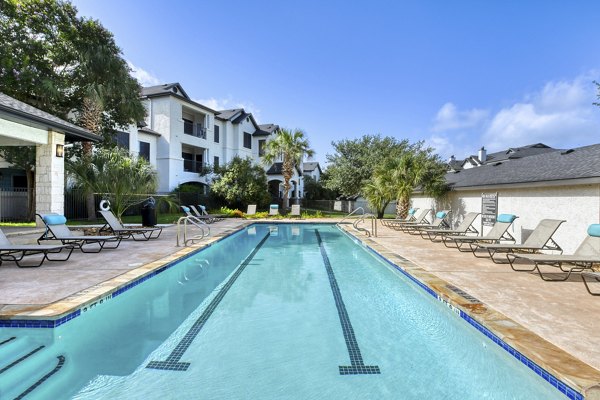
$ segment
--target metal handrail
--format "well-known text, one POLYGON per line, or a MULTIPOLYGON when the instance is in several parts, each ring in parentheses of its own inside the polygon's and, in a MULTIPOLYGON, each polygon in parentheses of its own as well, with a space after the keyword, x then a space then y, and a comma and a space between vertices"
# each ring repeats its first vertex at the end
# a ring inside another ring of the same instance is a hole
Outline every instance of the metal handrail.
POLYGON ((337 226, 341 225, 344 221, 354 215, 357 211, 361 210, 363 216, 365 213, 365 211, 363 207, 359 207, 355 209, 347 215, 340 221, 336 224, 337 226))
POLYGON ((180 247, 181 227, 183 223, 183 247, 188 246, 188 242, 194 243, 195 241, 199 241, 210 234, 210 228, 208 225, 198 218, 190 215, 179 217, 177 224, 177 247, 180 247), (188 239, 187 234, 187 229, 188 223, 200 229, 200 233, 193 236, 188 239))
POLYGON ((361 218, 357 219, 353 224, 353 228, 358 231, 365 232, 369 238, 372 236, 377 237, 377 219, 375 215, 370 213, 366 213, 361 216, 361 218), (358 224, 362 223, 367 218, 371 220, 371 231, 365 228, 359 227, 358 228, 358 224))

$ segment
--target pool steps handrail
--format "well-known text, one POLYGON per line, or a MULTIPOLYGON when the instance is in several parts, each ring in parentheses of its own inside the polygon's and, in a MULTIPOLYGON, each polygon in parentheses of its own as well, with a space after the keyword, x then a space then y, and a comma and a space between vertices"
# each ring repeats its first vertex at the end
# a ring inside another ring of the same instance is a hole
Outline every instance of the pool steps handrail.
POLYGON ((191 215, 187 215, 179 218, 177 222, 177 247, 180 247, 180 239, 182 236, 182 242, 184 247, 188 246, 189 241, 192 245, 195 241, 199 241, 211 234, 210 233, 210 228, 205 222, 198 218, 191 215), (200 229, 200 233, 192 236, 188 239, 187 231, 188 223, 200 229))
POLYGON ((348 219, 352 218, 352 217, 356 218, 352 224, 354 229, 361 232, 365 232, 369 237, 373 236, 377 237, 377 223, 376 216, 370 213, 366 213, 363 207, 358 207, 351 212, 339 221, 335 226, 339 226, 344 223, 348 224, 351 222, 344 222, 348 219), (359 227, 358 224, 363 223, 365 219, 371 219, 371 231, 365 228, 359 227), (363 212, 360 214, 356 214, 360 211, 363 212))

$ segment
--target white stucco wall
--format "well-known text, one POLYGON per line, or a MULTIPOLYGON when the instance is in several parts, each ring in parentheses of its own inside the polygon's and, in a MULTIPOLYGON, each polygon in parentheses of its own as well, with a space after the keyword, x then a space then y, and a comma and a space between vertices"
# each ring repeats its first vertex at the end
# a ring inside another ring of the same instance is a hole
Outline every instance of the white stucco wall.
MULTIPOLYGON (((460 222, 462 216, 467 212, 481 212, 481 194, 498 192, 498 213, 516 214, 518 218, 510 229, 510 233, 516 238, 518 242, 522 242, 536 226, 540 220, 545 218, 566 220, 557 231, 553 237, 564 250, 566 254, 574 252, 585 237, 588 226, 594 223, 600 223, 600 184, 576 185, 488 189, 484 190, 451 191, 445 200, 437 202, 428 197, 417 195, 413 196, 412 203, 413 207, 441 209, 450 207, 453 211, 452 220, 454 225, 460 222)), ((475 227, 480 230, 481 222, 479 217, 475 222, 475 227)), ((489 231, 490 227, 484 227, 484 234, 489 231)))

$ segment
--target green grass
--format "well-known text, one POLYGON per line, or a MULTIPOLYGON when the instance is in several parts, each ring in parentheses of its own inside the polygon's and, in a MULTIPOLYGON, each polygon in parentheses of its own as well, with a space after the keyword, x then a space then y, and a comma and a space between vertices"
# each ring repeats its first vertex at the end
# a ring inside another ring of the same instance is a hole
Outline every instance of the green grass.
POLYGON ((2 222, 4 223, 0 223, 0 227, 34 227, 36 226, 35 222, 2 222))

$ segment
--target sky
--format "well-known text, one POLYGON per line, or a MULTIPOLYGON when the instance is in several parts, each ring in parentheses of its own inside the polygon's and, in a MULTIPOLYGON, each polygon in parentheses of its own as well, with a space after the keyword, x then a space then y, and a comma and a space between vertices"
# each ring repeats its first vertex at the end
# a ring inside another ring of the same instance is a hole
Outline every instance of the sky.
POLYGON ((317 160, 326 166, 326 155, 335 153, 332 142, 374 134, 428 143, 445 159, 452 155, 462 159, 484 146, 490 152, 540 142, 561 149, 600 143, 600 107, 593 105, 599 98, 595 81, 600 81, 600 28, 600 1, 536 0, 520 1, 504 0, 326 1, 256 1, 74 0, 80 15, 99 20, 114 36, 136 78, 145 86, 179 81, 191 98, 216 110, 241 107, 253 113, 259 124, 274 123, 287 128, 305 130, 317 160))

